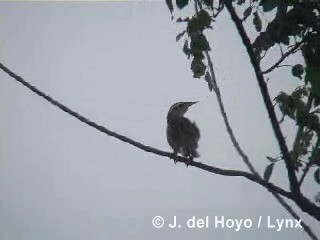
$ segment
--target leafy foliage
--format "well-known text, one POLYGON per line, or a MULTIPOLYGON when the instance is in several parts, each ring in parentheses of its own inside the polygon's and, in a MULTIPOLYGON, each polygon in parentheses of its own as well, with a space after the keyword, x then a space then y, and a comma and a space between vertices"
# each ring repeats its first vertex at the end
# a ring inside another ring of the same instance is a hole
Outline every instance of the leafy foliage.
MULTIPOLYGON (((210 90, 214 89, 213 88, 212 83, 209 78, 207 70, 207 66, 204 61, 205 57, 205 53, 211 50, 209 43, 204 33, 205 30, 211 28, 211 24, 212 18, 209 14, 207 10, 203 9, 196 13, 192 16, 184 19, 178 18, 176 22, 183 23, 187 23, 186 30, 183 31, 176 36, 176 41, 179 41, 183 36, 187 35, 184 41, 183 52, 187 55, 188 59, 192 57, 191 64, 191 69, 194 78, 199 78, 203 77, 208 84, 210 90)), ((213 5, 213 1, 209 0, 204 0, 203 4, 212 9, 213 5)), ((177 0, 177 7, 180 8, 187 6, 183 4, 188 3, 188 1, 184 1, 179 3, 179 5, 177 0)))
MULTIPOLYGON (((277 46, 281 50, 279 60, 266 73, 276 70, 287 57, 299 51, 304 58, 304 62, 297 63, 290 68, 293 81, 299 79, 300 86, 290 93, 280 91, 275 98, 275 102, 283 117, 279 124, 286 119, 290 119, 297 127, 297 134, 290 154, 298 172, 301 168, 308 171, 310 166, 320 166, 320 122, 319 117, 320 107, 320 1, 310 1, 306 3, 301 3, 297 0, 284 1, 270 0, 254 0, 250 1, 240 0, 233 0, 238 15, 242 16, 242 22, 246 21, 245 27, 251 24, 256 33, 251 46, 259 63, 272 47, 277 46), (271 14, 273 18, 269 19, 271 14)), ((211 29, 220 13, 224 8, 224 1, 202 0, 176 0, 177 8, 181 9, 192 2, 196 6, 194 14, 183 19, 179 18, 177 22, 186 24, 186 29, 177 36, 177 42, 184 37, 183 51, 191 61, 191 69, 194 78, 201 78, 205 80, 210 90, 214 89, 213 80, 208 68, 205 55, 211 50, 209 42, 206 36, 206 30, 211 29)), ((282 159, 282 155, 276 158, 268 157, 269 163, 264 173, 264 177, 267 181, 271 176, 275 163, 282 159)), ((320 171, 318 167, 314 174, 315 181, 320 182, 320 171)), ((166 0, 169 10, 173 11, 170 4, 166 0)))

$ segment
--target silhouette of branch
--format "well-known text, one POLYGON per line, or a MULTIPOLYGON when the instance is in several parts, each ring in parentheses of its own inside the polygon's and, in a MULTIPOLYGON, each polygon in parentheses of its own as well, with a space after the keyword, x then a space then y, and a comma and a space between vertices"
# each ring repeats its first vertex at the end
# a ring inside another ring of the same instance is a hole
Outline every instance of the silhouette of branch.
POLYGON ((256 76, 263 100, 265 104, 269 117, 271 124, 279 146, 284 158, 285 163, 287 170, 290 186, 291 191, 298 196, 300 193, 300 189, 297 178, 295 172, 295 166, 290 154, 280 127, 278 122, 268 90, 267 85, 264 79, 260 66, 259 61, 257 60, 252 47, 249 37, 248 37, 240 19, 236 13, 232 5, 232 1, 226 0, 225 5, 236 27, 249 56, 252 65, 256 76))
MULTIPOLYGON (((266 70, 262 72, 262 74, 266 74, 269 73, 275 69, 275 68, 280 67, 280 65, 287 57, 295 52, 302 44, 303 43, 304 43, 306 38, 305 38, 302 40, 294 46, 288 51, 281 56, 277 62, 266 70)), ((286 65, 281 65, 284 66, 288 66, 286 65)))
MULTIPOLYGON (((214 89, 216 94, 218 103, 220 108, 220 111, 223 117, 225 125, 226 125, 227 131, 232 143, 236 150, 247 166, 252 173, 259 178, 262 179, 258 172, 255 169, 251 163, 248 157, 244 152, 237 141, 229 122, 225 111, 224 106, 221 95, 220 90, 216 81, 216 79, 214 75, 213 66, 210 55, 206 52, 206 56, 208 60, 209 70, 210 70, 210 74, 214 76, 214 77, 212 77, 214 85, 214 89)), ((292 208, 278 193, 270 191, 271 193, 284 208, 297 220, 300 220, 301 225, 305 231, 309 236, 312 240, 318 240, 317 236, 316 236, 308 225, 303 221, 302 221, 300 217, 292 208)), ((302 183, 303 179, 301 179, 302 183)))
MULTIPOLYGON (((248 157, 244 152, 240 146, 234 134, 228 119, 224 106, 221 94, 215 75, 211 58, 208 51, 205 51, 206 56, 212 81, 213 88, 216 95, 218 104, 219 104, 220 112, 222 116, 229 136, 233 145, 240 156, 251 172, 256 176, 261 179, 262 179, 258 172, 255 169, 251 163, 248 157)), ((301 225, 305 231, 310 237, 310 238, 314 240, 318 240, 318 239, 311 229, 299 216, 285 200, 278 194, 274 192, 270 191, 271 193, 284 208, 297 220, 301 220, 301 225)), ((195 0, 195 11, 198 12, 198 6, 201 10, 202 7, 198 0, 195 0)))
POLYGON ((277 140, 284 159, 287 170, 290 186, 291 191, 294 197, 295 203, 304 211, 318 220, 320 220, 320 208, 314 204, 300 192, 300 186, 298 182, 297 177, 295 173, 295 167, 291 157, 283 135, 278 122, 270 97, 267 86, 265 81, 261 70, 260 65, 254 54, 252 46, 249 37, 248 37, 240 19, 236 13, 232 5, 232 1, 226 0, 225 5, 232 19, 235 24, 239 34, 245 47, 247 51, 256 76, 263 99, 270 119, 271 124, 277 140))
MULTIPOLYGON (((36 94, 46 100, 51 104, 57 107, 63 111, 79 120, 84 123, 94 128, 99 131, 115 138, 119 140, 130 144, 144 151, 156 154, 157 155, 172 158, 174 154, 167 152, 163 151, 140 143, 134 140, 123 135, 119 134, 104 127, 92 121, 78 113, 72 110, 66 106, 49 96, 32 85, 21 77, 17 75, 10 70, 1 63, 0 64, 0 68, 10 76, 36 94)), ((246 172, 235 170, 228 170, 215 167, 199 162, 191 161, 187 158, 182 157, 178 156, 176 160, 206 171, 216 174, 226 176, 234 176, 243 177, 247 179, 257 183, 271 191, 276 192, 292 200, 292 194, 275 185, 246 172)))

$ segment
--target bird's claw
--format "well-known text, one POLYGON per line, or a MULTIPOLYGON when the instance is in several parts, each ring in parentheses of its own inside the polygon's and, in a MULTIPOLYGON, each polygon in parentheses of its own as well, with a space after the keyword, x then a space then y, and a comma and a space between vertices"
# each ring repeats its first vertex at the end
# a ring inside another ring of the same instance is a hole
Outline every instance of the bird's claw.
POLYGON ((191 164, 192 161, 193 163, 193 157, 189 157, 187 161, 185 163, 187 167, 191 164))
POLYGON ((177 157, 177 155, 173 153, 172 154, 170 157, 170 159, 173 159, 175 164, 178 162, 177 157))

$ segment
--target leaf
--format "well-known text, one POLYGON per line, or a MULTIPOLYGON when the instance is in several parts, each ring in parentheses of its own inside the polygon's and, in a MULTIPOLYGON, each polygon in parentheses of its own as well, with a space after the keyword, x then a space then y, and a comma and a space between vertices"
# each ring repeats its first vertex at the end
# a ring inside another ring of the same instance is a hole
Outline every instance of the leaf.
POLYGON ((270 157, 271 156, 266 156, 266 158, 272 163, 276 163, 274 162, 280 161, 278 159, 270 157))
POLYGON ((176 36, 176 42, 178 42, 181 38, 186 32, 187 31, 184 31, 180 33, 176 36))
POLYGON ((315 180, 319 185, 320 183, 320 168, 319 168, 315 171, 314 176, 315 180))
POLYGON ((260 32, 262 29, 262 24, 261 19, 258 13, 256 12, 254 12, 253 23, 255 27, 257 32, 260 32))
POLYGON ((213 0, 203 0, 203 2, 208 8, 213 9, 213 0))
POLYGON ((279 108, 283 115, 286 116, 290 117, 291 119, 295 119, 295 113, 296 109, 294 106, 293 101, 291 96, 281 91, 275 99, 279 106, 279 108))
POLYGON ((238 0, 237 3, 239 5, 243 5, 241 4, 245 3, 245 0, 238 0))
POLYGON ((262 32, 260 34, 255 40, 252 44, 256 54, 261 55, 259 54, 263 51, 266 51, 276 43, 272 40, 272 39, 270 35, 270 31, 262 32))
POLYGON ((274 167, 274 163, 270 163, 266 168, 264 174, 264 179, 267 181, 269 181, 270 178, 274 167))
POLYGON ((213 86, 213 80, 210 74, 208 73, 210 72, 206 72, 205 75, 205 80, 208 84, 209 90, 212 91, 213 89, 214 84, 213 86))
POLYGON ((293 90, 295 91, 291 94, 293 98, 302 98, 308 96, 308 90, 305 86, 301 86, 297 88, 295 89, 297 90, 293 90))
POLYGON ((173 5, 172 0, 166 0, 166 3, 168 8, 171 14, 173 11, 173 5))
POLYGON ((243 16, 242 22, 243 21, 245 21, 250 15, 252 11, 252 7, 250 6, 244 11, 243 16))
POLYGON ((187 17, 183 19, 180 17, 175 21, 178 22, 188 22, 189 21, 189 17, 187 17))
POLYGON ((188 41, 186 40, 183 46, 183 51, 188 57, 189 58, 190 58, 191 52, 190 48, 189 47, 188 41))
POLYGON ((187 30, 190 35, 201 32, 206 28, 209 28, 211 23, 211 18, 207 11, 206 11, 202 9, 200 12, 199 12, 189 20, 187 28, 187 30))
MULTIPOLYGON (((311 91, 314 96, 315 100, 315 102, 319 102, 320 94, 320 80, 319 82, 320 76, 320 68, 318 68, 312 65, 307 65, 306 70, 305 68, 306 74, 305 79, 306 83, 310 83, 311 85, 311 91)), ((315 105, 316 106, 319 104, 315 105)))
POLYGON ((201 24, 205 27, 209 27, 211 23, 211 18, 209 14, 206 10, 201 10, 198 14, 199 22, 201 22, 201 24))
POLYGON ((179 9, 181 9, 188 5, 188 2, 190 1, 186 0, 176 0, 176 4, 179 9))
POLYGON ((272 11, 273 9, 277 7, 278 3, 278 0, 262 0, 260 3, 260 5, 264 6, 263 7, 263 11, 266 12, 272 11))
POLYGON ((203 63, 201 59, 197 58, 193 58, 191 65, 191 69, 193 73, 193 77, 195 78, 199 78, 204 75, 206 69, 206 65, 203 63))
POLYGON ((195 53, 202 53, 204 51, 210 51, 210 47, 209 43, 206 38, 204 34, 200 33, 202 34, 194 34, 191 39, 191 42, 190 47, 192 52, 195 53))
POLYGON ((294 76, 298 78, 302 79, 302 75, 304 72, 304 68, 302 64, 297 64, 293 66, 291 71, 293 76, 294 76))

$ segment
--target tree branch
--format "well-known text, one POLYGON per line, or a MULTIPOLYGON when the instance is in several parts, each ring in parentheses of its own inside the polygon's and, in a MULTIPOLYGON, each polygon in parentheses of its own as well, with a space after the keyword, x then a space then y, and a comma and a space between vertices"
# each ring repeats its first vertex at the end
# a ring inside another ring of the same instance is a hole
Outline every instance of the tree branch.
POLYGON ((283 155, 287 170, 290 186, 291 191, 295 194, 300 195, 300 189, 297 178, 295 174, 295 167, 290 155, 286 142, 279 125, 268 90, 267 86, 265 81, 258 61, 255 56, 249 37, 248 37, 240 19, 236 13, 232 5, 232 1, 226 0, 225 4, 231 16, 231 18, 235 24, 239 34, 245 47, 247 51, 257 79, 259 86, 269 117, 272 127, 279 145, 281 151, 283 155))
MULTIPOLYGON (((227 131, 233 145, 238 153, 252 173, 257 177, 261 179, 262 179, 258 172, 255 169, 251 163, 248 157, 244 152, 237 141, 229 122, 225 111, 224 106, 221 95, 220 90, 216 81, 216 80, 213 69, 213 65, 209 54, 206 51, 206 56, 208 60, 209 69, 212 76, 215 91, 217 99, 223 119, 227 129, 227 131)), ((285 209, 297 220, 301 220, 301 223, 300 221, 302 227, 312 240, 318 240, 317 236, 316 236, 308 225, 303 221, 302 221, 300 217, 292 208, 278 193, 270 191, 270 192, 285 209)))
MULTIPOLYGON (((220 112, 223 118, 228 134, 233 145, 239 155, 252 173, 258 178, 262 179, 258 172, 255 169, 251 163, 248 157, 242 149, 239 144, 234 134, 228 119, 224 106, 221 94, 216 78, 214 71, 213 64, 210 55, 208 51, 205 52, 208 63, 210 73, 213 84, 213 88, 216 95, 218 104, 219 104, 220 112)), ((270 191, 271 193, 284 208, 297 220, 301 220, 301 225, 305 231, 309 236, 313 240, 318 240, 318 239, 311 229, 299 216, 285 200, 277 193, 270 191)), ((195 0, 195 9, 197 13, 197 4, 201 9, 201 6, 197 0, 195 0)))
MULTIPOLYGON (((152 153, 161 156, 167 157, 171 159, 174 155, 172 153, 163 151, 140 143, 134 140, 123 135, 119 134, 104 127, 90 120, 78 113, 72 110, 66 106, 49 96, 44 93, 26 81, 21 77, 17 75, 10 70, 1 63, 0 64, 0 68, 10 76, 36 94, 46 100, 51 104, 57 107, 68 114, 86 124, 94 128, 99 131, 115 138, 119 140, 130 144, 144 151, 152 153)), ((187 158, 182 157, 178 156, 176 160, 187 164, 203 170, 209 172, 220 175, 227 176, 234 176, 243 177, 247 179, 257 183, 271 191, 276 192, 292 200, 292 194, 275 185, 246 172, 234 170, 227 170, 215 167, 199 162, 191 161, 187 158)))
POLYGON ((269 73, 279 66, 287 57, 295 52, 302 44, 303 43, 305 42, 305 38, 302 40, 290 49, 290 50, 283 54, 277 62, 266 70, 261 72, 263 73, 261 74, 265 74, 269 73))
POLYGON ((286 165, 290 186, 292 192, 296 203, 301 209, 318 220, 320 220, 320 208, 314 204, 308 199, 301 194, 300 190, 300 186, 296 177, 294 168, 294 164, 291 157, 283 135, 278 122, 270 97, 267 86, 264 79, 259 63, 254 54, 250 40, 246 33, 241 21, 237 15, 232 5, 232 1, 228 0, 225 0, 225 4, 231 16, 231 18, 235 24, 239 34, 245 47, 247 51, 256 76, 263 99, 271 122, 272 127, 279 145, 281 151, 286 165))
MULTIPOLYGON (((215 87, 214 87, 218 102, 220 107, 220 111, 222 115, 230 138, 233 145, 244 162, 253 174, 260 179, 262 179, 251 163, 249 159, 240 146, 237 140, 236 139, 232 129, 229 123, 228 118, 224 109, 224 106, 222 100, 221 94, 217 83, 216 80, 213 69, 213 65, 209 54, 207 53, 206 52, 206 56, 208 60, 209 70, 210 68, 210 74, 214 75, 213 76, 212 78, 215 87)), ((270 191, 271 193, 284 208, 297 220, 301 220, 301 223, 300 221, 302 227, 312 240, 318 240, 317 236, 316 236, 308 225, 303 221, 301 219, 288 203, 285 202, 285 201, 278 193, 270 191)))

